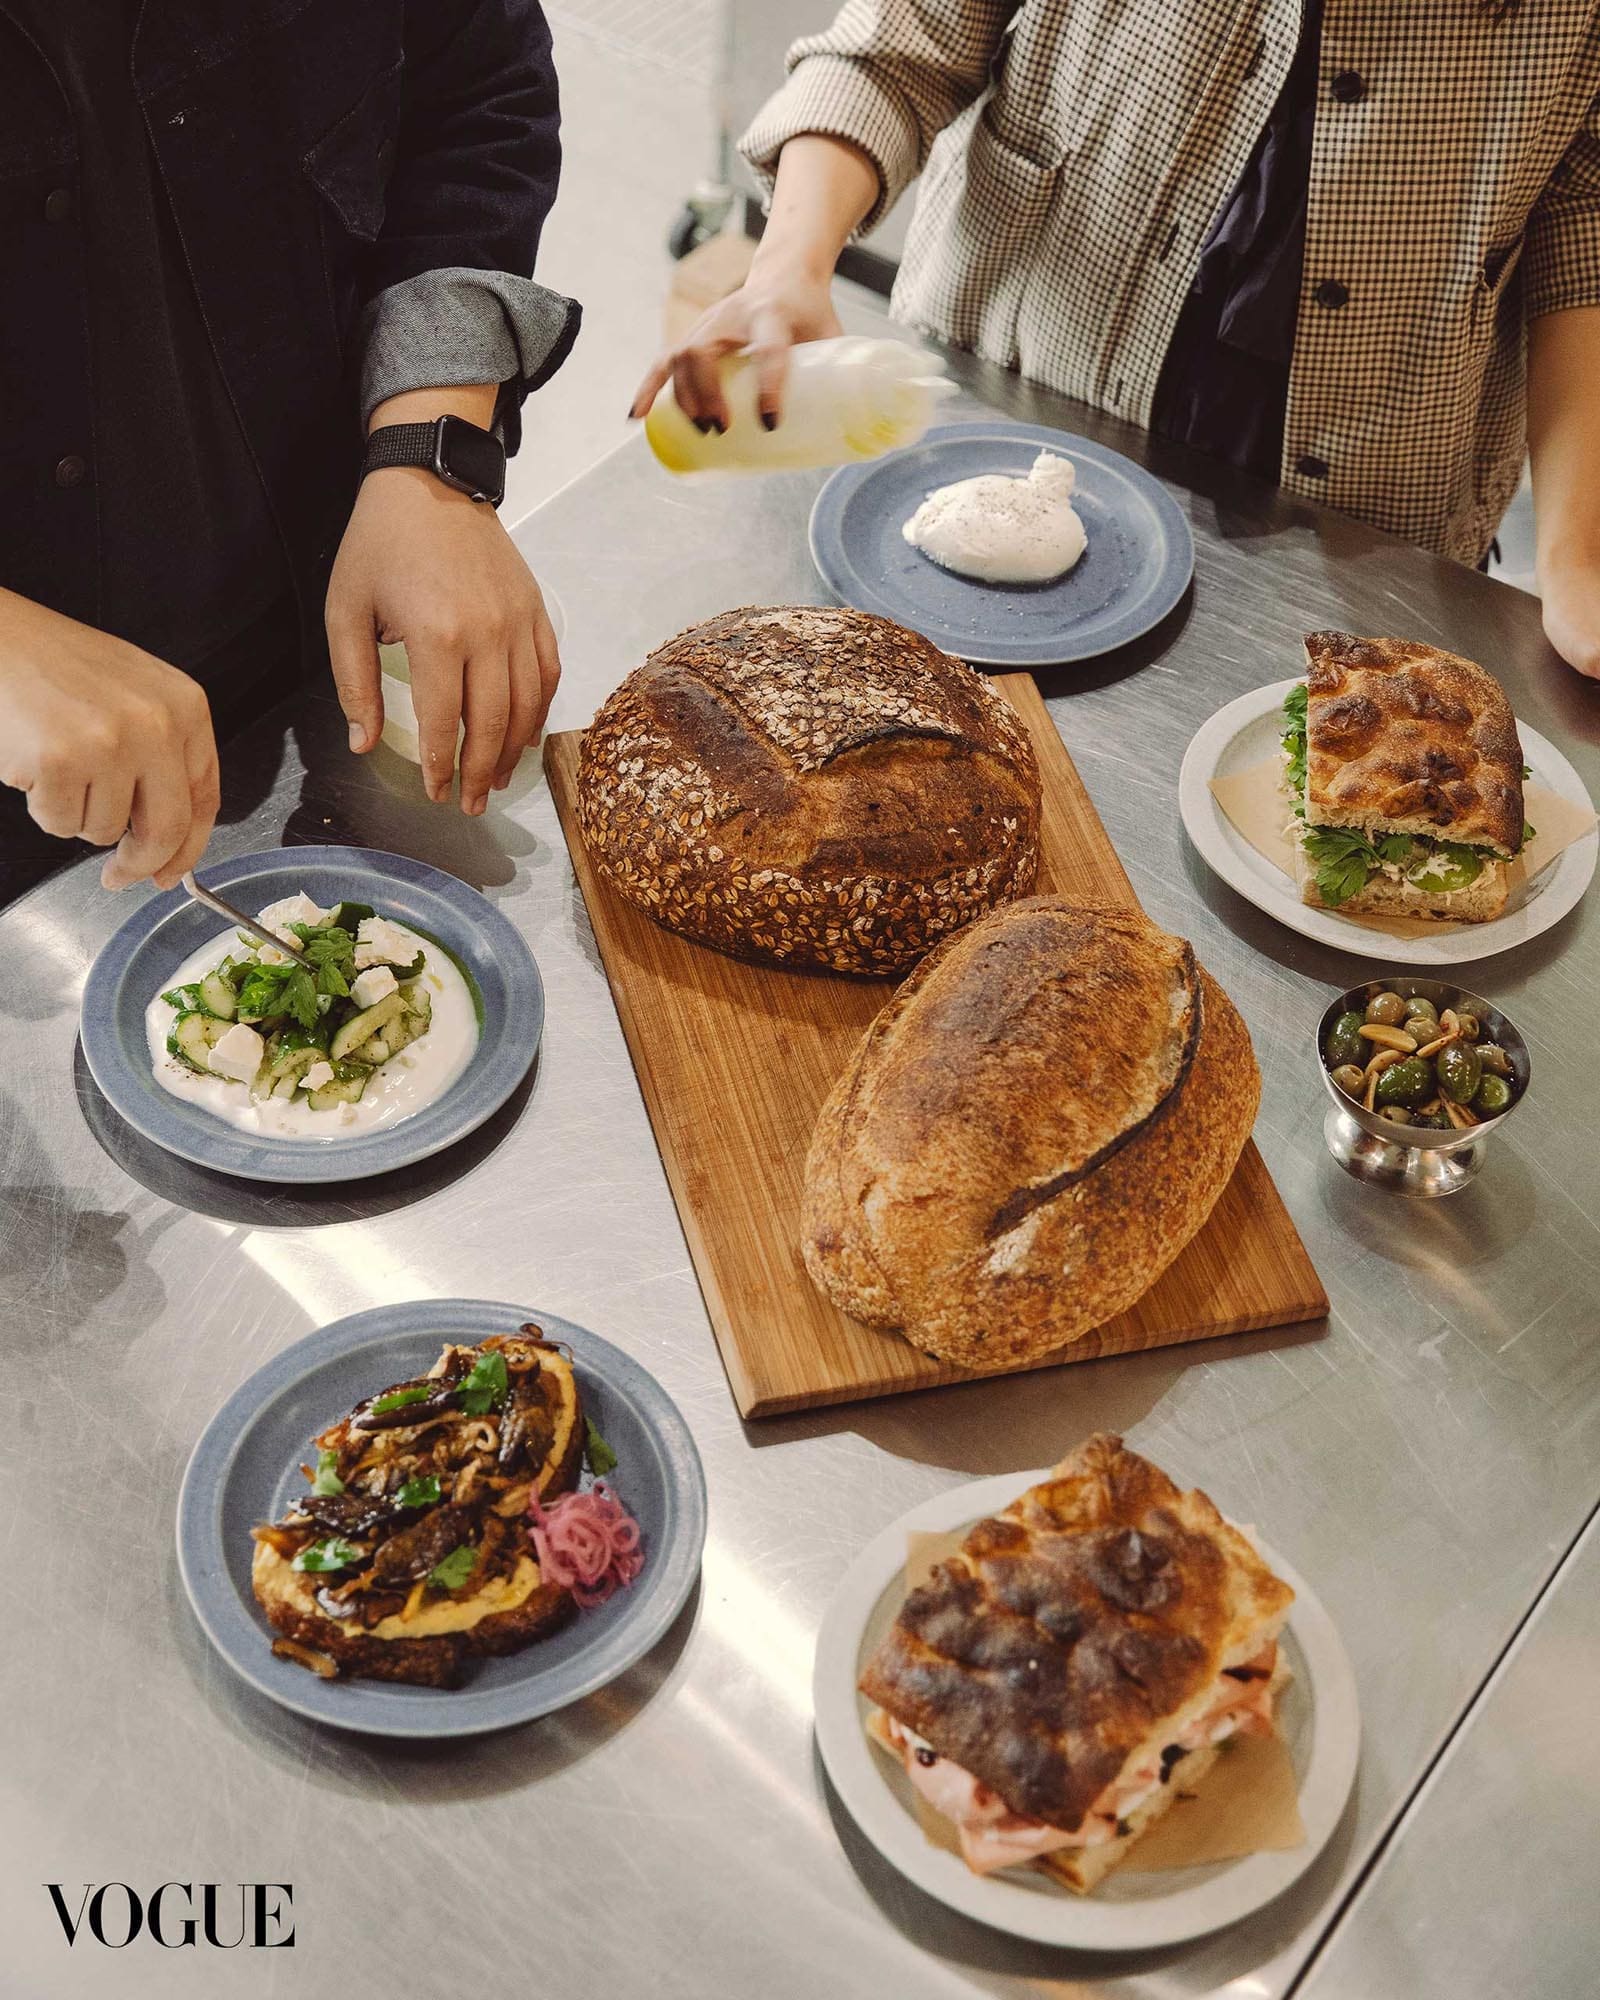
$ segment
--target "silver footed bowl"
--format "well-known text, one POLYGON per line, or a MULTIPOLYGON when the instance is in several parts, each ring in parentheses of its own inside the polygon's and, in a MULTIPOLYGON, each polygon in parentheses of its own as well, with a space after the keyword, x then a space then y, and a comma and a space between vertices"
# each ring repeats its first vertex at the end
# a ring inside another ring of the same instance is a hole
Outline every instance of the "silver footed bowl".
POLYGON ((1331 1104, 1324 1121, 1324 1138, 1337 1163, 1359 1180, 1413 1197, 1435 1197, 1454 1193, 1469 1183, 1481 1169, 1488 1142, 1513 1116, 1527 1094, 1531 1078, 1531 1058, 1523 1036, 1504 1013, 1481 996, 1450 982, 1399 975, 1368 979, 1338 995, 1323 1011, 1315 1032, 1313 1054, 1331 1104), (1476 1016, 1483 1028, 1479 1040, 1498 1043, 1511 1063, 1513 1096, 1506 1110, 1465 1129, 1438 1130, 1402 1125, 1352 1100, 1334 1081, 1322 1050, 1336 1018, 1348 1011, 1364 1012, 1371 997, 1384 991, 1432 1000, 1441 1015, 1447 1008, 1476 1016))

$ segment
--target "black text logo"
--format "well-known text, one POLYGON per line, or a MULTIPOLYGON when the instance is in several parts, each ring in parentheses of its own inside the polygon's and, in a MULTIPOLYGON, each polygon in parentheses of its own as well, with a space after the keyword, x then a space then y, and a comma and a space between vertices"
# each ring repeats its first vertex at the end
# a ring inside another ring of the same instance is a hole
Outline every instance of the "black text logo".
POLYGON ((76 1912, 70 1910, 61 1883, 45 1884, 70 1947, 77 1944, 85 1929, 96 1943, 112 1949, 124 1949, 145 1931, 155 1944, 170 1949, 207 1945, 221 1949, 293 1947, 295 1940, 292 1915, 292 1885, 271 1883, 241 1884, 224 1890, 223 1885, 165 1882, 144 1898, 129 1884, 116 1882, 101 1884, 85 1883, 76 1912))

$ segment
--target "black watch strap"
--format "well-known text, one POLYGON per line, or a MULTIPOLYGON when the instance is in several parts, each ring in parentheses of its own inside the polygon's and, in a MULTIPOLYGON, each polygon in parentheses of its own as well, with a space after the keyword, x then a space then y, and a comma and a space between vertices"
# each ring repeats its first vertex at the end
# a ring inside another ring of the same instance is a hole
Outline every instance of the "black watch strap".
POLYGON ((434 460, 435 426, 434 422, 414 422, 381 427, 368 436, 362 470, 363 474, 380 469, 397 466, 414 466, 432 469, 434 460))
POLYGON ((456 416, 446 415, 432 421, 384 426, 372 432, 367 439, 361 471, 363 479, 370 472, 391 467, 418 467, 431 471, 446 484, 476 500, 498 506, 504 496, 506 453, 500 438, 456 416))

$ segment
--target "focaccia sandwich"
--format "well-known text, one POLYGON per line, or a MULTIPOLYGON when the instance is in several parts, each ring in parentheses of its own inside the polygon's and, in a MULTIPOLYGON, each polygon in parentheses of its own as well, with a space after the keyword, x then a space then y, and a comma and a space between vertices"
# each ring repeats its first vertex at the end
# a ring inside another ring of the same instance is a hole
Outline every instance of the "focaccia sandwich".
POLYGON ((1288 1677, 1276 1643, 1294 1594, 1201 1491, 1184 1491, 1114 1435, 1097 1434, 997 1516, 979 1522, 906 1602, 859 1681, 869 1701, 868 1735, 898 1760, 925 1801, 955 1824, 964 1858, 977 1874, 1032 1863, 1080 1894, 1094 1888, 1182 1791, 1193 1792, 1231 1735, 1272 1732, 1274 1699, 1288 1677))

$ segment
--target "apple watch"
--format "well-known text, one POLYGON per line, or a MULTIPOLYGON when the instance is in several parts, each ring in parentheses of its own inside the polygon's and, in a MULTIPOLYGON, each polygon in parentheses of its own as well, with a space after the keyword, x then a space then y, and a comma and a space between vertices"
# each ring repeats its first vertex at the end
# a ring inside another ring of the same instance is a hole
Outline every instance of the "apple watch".
POLYGON ((446 414, 430 422, 407 423, 381 427, 368 436, 361 475, 397 465, 428 469, 447 485, 477 501, 498 507, 504 497, 506 456, 504 445, 497 437, 462 418, 446 414))

